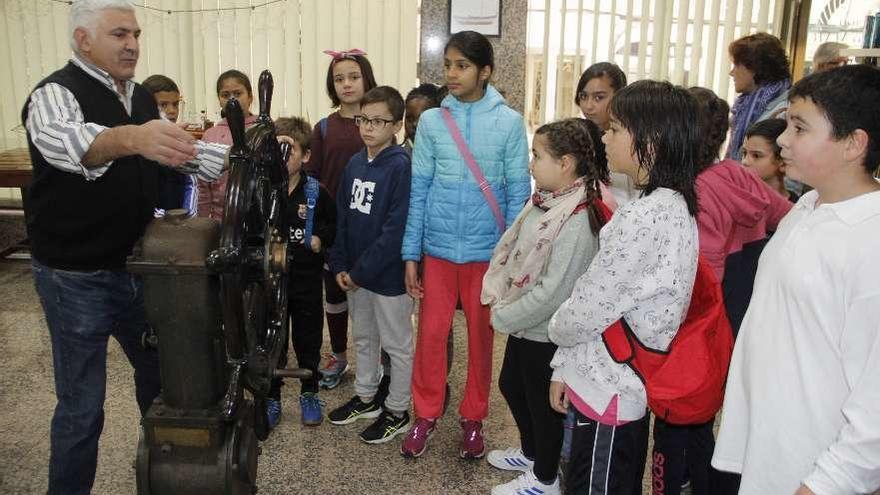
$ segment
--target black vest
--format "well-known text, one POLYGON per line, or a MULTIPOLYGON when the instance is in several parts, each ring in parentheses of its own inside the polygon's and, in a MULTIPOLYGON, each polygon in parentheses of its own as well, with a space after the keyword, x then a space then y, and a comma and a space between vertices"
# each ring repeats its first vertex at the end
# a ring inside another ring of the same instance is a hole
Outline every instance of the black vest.
MULTIPOLYGON (((62 171, 49 164, 39 152, 28 135, 29 150, 33 166, 33 179, 24 205, 32 254, 37 261, 53 268, 75 270, 124 269, 125 260, 152 217, 159 195, 160 166, 139 156, 118 157, 102 176, 95 180, 87 180, 81 175, 62 171)), ((152 96, 140 85, 134 85, 131 116, 127 114, 123 105, 113 91, 71 62, 39 83, 35 89, 49 83, 57 83, 71 91, 81 108, 85 121, 111 127, 129 124, 139 125, 159 117, 158 108, 152 96)), ((22 114, 22 122, 27 121, 28 105, 26 101, 22 114)))

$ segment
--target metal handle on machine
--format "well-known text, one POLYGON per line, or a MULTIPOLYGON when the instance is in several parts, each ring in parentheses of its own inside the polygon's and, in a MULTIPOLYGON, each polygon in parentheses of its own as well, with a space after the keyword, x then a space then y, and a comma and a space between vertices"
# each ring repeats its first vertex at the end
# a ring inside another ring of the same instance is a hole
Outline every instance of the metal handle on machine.
POLYGON ((222 401, 221 413, 226 421, 230 420, 234 417, 242 395, 241 375, 243 362, 239 360, 233 362, 226 393, 222 401))
POLYGON ((242 155, 247 149, 245 138, 245 122, 243 110, 237 99, 233 97, 228 100, 224 110, 233 141, 233 151, 237 154, 242 155))
POLYGON ((264 121, 271 122, 270 114, 271 108, 272 96, 274 88, 274 82, 271 73, 267 70, 263 70, 259 76, 258 89, 259 107, 260 111, 259 116, 259 120, 264 121))

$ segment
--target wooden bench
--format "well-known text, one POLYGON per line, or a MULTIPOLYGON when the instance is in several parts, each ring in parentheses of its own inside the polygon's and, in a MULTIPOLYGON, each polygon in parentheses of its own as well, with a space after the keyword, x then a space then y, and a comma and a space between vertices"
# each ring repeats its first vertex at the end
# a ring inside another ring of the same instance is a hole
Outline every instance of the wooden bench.
MULTIPOLYGON (((16 148, 0 152, 0 187, 17 188, 21 191, 21 199, 0 200, 0 215, 8 215, 23 216, 23 202, 26 197, 32 177, 32 167, 30 157, 27 148, 16 148)), ((25 238, 0 252, 0 259, 5 259, 11 255, 20 251, 29 251, 29 241, 25 238)))

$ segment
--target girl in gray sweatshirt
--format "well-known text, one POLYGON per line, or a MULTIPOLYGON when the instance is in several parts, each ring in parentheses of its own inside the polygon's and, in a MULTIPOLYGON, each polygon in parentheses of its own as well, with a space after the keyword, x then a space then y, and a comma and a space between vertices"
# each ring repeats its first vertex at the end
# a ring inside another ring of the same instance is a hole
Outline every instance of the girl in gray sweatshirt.
POLYGON ((493 489, 492 494, 537 493, 552 494, 561 493, 557 474, 562 436, 562 416, 551 408, 548 401, 551 372, 550 362, 558 347, 548 339, 548 322, 558 306, 567 299, 576 281, 586 270, 596 250, 600 220, 609 214, 600 197, 599 183, 609 180, 603 152, 597 153, 598 128, 590 122, 579 119, 570 119, 541 126, 534 137, 530 170, 537 190, 496 246, 483 282, 481 301, 491 306, 491 324, 496 331, 509 335, 498 385, 509 406, 520 433, 521 447, 490 451, 487 458, 494 467, 523 472, 520 476, 493 489))

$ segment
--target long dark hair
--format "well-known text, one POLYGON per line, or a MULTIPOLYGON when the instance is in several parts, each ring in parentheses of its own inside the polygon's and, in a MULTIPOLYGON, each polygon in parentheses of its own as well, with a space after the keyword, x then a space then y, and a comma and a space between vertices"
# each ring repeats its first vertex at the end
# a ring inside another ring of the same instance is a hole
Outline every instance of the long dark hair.
POLYGON ((333 59, 330 63, 328 67, 326 79, 326 90, 334 108, 340 106, 340 100, 336 92, 333 74, 333 69, 336 64, 342 61, 348 60, 354 62, 359 66, 363 80, 363 86, 364 94, 377 86, 371 65, 368 59, 363 55, 345 55, 345 56, 333 59))
MULTIPOLYGON (((494 50, 490 41, 483 35, 474 31, 461 31, 451 36, 444 49, 444 54, 451 48, 457 49, 464 57, 477 66, 479 70, 487 66, 494 72, 494 50)), ((489 79, 483 83, 483 89, 487 88, 489 79)))
POLYGON ((662 81, 642 80, 629 85, 615 93, 610 105, 610 113, 632 136, 633 151, 641 169, 648 171, 648 183, 642 186, 644 196, 648 195, 658 188, 665 187, 680 193, 684 197, 691 215, 695 216, 698 208, 695 187, 700 140, 697 102, 686 89, 662 81))
POLYGON ((221 73, 216 82, 216 91, 219 96, 224 81, 228 79, 234 79, 244 86, 250 96, 253 97, 253 94, 251 82, 248 76, 239 70, 232 69, 221 73))
POLYGON ((697 161, 698 167, 698 173, 712 165, 719 156, 721 148, 726 139, 729 128, 729 116, 730 108, 726 101, 720 98, 712 90, 701 87, 691 87, 688 91, 697 100, 699 116, 699 122, 702 129, 701 133, 702 137, 697 161))
POLYGON ((584 119, 571 118, 542 125, 536 130, 535 135, 544 135, 547 140, 549 154, 555 158, 559 159, 568 154, 575 159, 577 176, 584 178, 591 231, 597 235, 603 223, 594 204, 595 200, 601 199, 600 182, 608 182, 610 177, 603 151, 600 159, 593 130, 589 127, 594 126, 598 130, 595 124, 584 119))
POLYGON ((608 62, 600 62, 592 65, 583 72, 576 87, 575 96, 575 104, 580 105, 580 95, 590 80, 602 77, 607 77, 611 83, 611 87, 615 92, 621 89, 627 85, 627 79, 625 73, 615 64, 608 62))

